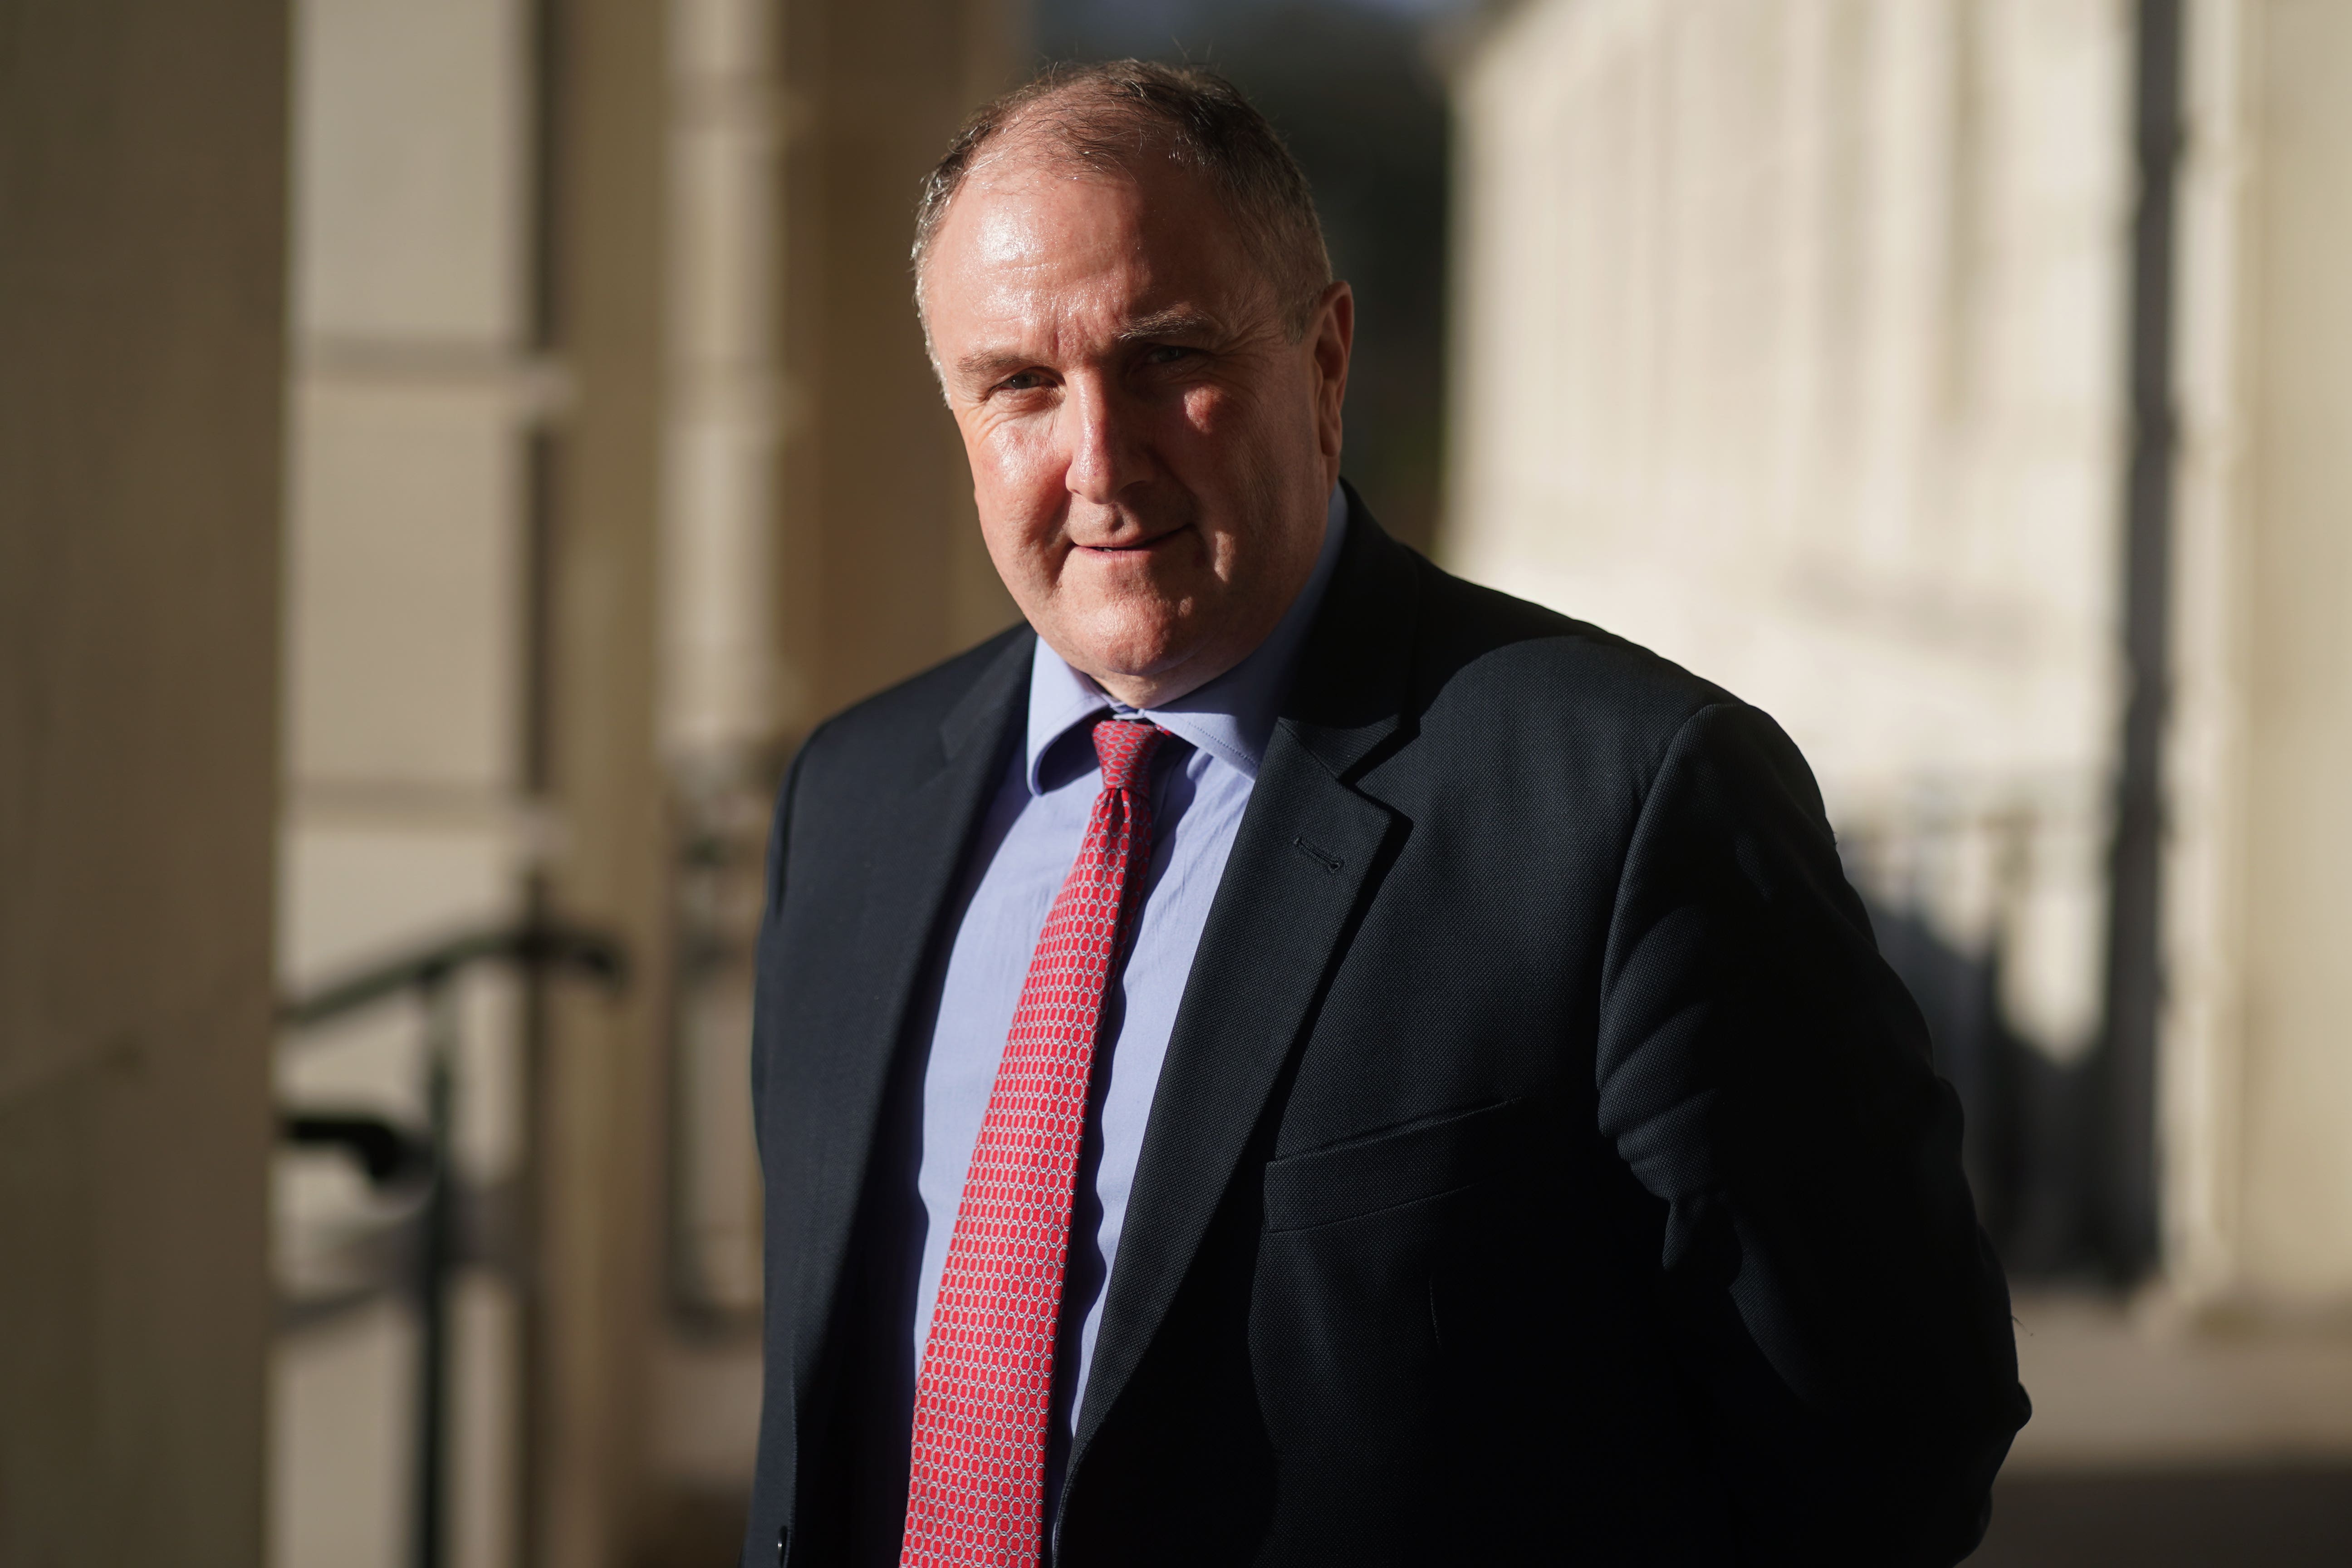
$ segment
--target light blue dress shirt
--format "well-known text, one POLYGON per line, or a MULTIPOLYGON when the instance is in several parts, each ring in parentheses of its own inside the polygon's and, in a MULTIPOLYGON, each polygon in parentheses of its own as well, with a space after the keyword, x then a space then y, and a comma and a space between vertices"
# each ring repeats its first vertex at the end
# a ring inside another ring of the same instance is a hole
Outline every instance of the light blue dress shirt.
MULTIPOLYGON (((1274 632, 1241 665, 1191 694, 1141 714, 1169 732, 1150 763, 1154 841, 1140 914, 1121 972, 1114 976, 1093 1065, 1092 1100, 1075 1198, 1049 1457, 1049 1497, 1055 1498, 1100 1325, 1104 1300, 1159 1075, 1192 960, 1303 641, 1320 603, 1344 534, 1347 504, 1334 487, 1320 554, 1310 578, 1274 632)), ((915 1367, 919 1368, 963 1186, 1035 942, 1081 845, 1101 781, 1087 721, 1100 713, 1130 714, 1039 640, 1032 662, 1025 737, 983 822, 972 863, 978 870, 947 960, 921 1089, 919 1190, 922 1246, 912 1328, 915 1367)))

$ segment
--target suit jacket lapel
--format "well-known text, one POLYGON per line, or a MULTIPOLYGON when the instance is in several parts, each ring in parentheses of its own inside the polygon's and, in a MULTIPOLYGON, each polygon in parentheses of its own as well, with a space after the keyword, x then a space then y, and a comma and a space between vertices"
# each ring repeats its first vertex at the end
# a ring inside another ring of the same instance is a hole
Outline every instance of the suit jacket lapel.
POLYGON ((830 1319, 894 1061, 902 1048, 909 1009, 944 906, 972 834, 1000 777, 1003 746, 1025 694, 1034 637, 1013 637, 940 724, 938 767, 882 809, 890 830, 876 834, 858 918, 860 972, 837 982, 875 1002, 862 1008, 868 1027, 807 1058, 816 1081, 801 1086, 807 1105, 823 1109, 805 1127, 803 1267, 795 1313, 794 1380, 797 1410, 806 1414, 818 1355, 831 1328, 830 1319))
POLYGON ((1401 828, 1388 809, 1351 788, 1347 779, 1370 752, 1400 732, 1409 682, 1414 572, 1412 556, 1381 531, 1350 491, 1350 533, 1264 761, 1189 974, 1152 1106, 1074 1444, 1069 1494, 1093 1436, 1129 1381, 1172 1301, 1325 982, 1389 836, 1401 828))

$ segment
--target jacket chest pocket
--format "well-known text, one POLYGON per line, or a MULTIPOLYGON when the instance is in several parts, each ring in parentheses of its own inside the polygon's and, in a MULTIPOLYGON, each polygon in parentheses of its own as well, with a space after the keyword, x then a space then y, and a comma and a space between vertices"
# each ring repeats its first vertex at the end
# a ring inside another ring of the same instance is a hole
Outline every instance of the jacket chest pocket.
POLYGON ((1380 1214, 1476 1184, 1500 1171, 1522 1132, 1525 1101, 1514 1099, 1411 1124, 1356 1141, 1271 1161, 1264 1172, 1264 1226, 1269 1234, 1297 1231, 1380 1214))

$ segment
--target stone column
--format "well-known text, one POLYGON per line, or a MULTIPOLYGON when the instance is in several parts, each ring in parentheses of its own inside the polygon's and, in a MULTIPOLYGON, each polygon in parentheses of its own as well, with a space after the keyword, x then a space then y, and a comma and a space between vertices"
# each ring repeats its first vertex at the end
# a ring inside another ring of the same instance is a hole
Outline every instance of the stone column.
POLYGON ((280 498, 287 67, 284 0, 0 0, 0 1563, 249 1566, 263 1560, 264 1363, 271 1306, 266 1263, 280 498))
POLYGON ((783 8, 782 454, 778 492, 782 717, 792 732, 1008 625, 1015 616, 980 542, 961 446, 924 355, 908 258, 918 185, 970 110, 1008 84, 1017 67, 1012 8, 1004 0, 794 0, 783 8))
POLYGON ((530 1562, 546 1568, 603 1568, 633 1561, 647 1519, 646 1402, 662 1279, 662 1066, 667 1002, 668 826, 656 735, 659 533, 664 368, 663 289, 667 43, 665 7, 637 0, 553 0, 549 8, 551 344, 574 388, 570 411, 552 439, 544 629, 545 787, 563 825, 545 877, 548 903, 565 916, 622 935, 633 958, 630 988, 619 1004, 551 987, 538 1077, 540 1306, 531 1358, 530 1562))
POLYGON ((2160 1110, 2168 1266, 2176 1284, 2202 1307, 2339 1314, 2352 1302, 2352 816, 2345 809, 2352 764, 2352 287, 2342 261, 2352 235, 2352 12, 2325 0, 2192 0, 2186 49, 2177 399, 2181 441, 2175 536, 2173 691, 2168 757, 2167 973, 2160 1110))
POLYGON ((1002 85, 1013 55, 1003 0, 550 0, 551 350, 572 395, 552 438, 542 696, 548 796, 562 830, 544 882, 550 908, 626 936, 637 970, 625 1004, 551 994, 542 1047, 538 1215, 544 1258, 533 1382, 532 1562, 562 1568, 698 1555, 686 1543, 738 1531, 757 1397, 756 1272, 742 1048, 748 975, 732 961, 750 939, 774 768, 785 748, 828 713, 1010 623, 1013 613, 979 544, 961 447, 923 357, 906 261, 917 184, 969 107, 1002 85), (698 1317, 696 1335, 665 1332, 666 1307, 698 1317))

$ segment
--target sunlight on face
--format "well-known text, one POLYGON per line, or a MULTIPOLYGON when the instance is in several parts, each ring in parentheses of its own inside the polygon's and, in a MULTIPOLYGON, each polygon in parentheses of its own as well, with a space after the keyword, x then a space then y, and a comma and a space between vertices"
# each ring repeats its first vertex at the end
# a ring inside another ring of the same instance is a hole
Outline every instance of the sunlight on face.
POLYGON ((921 281, 927 324, 948 400, 964 438, 986 547, 1016 603, 1048 646, 1119 700, 1141 706, 1172 700, 1234 667, 1270 632, 1313 569, 1337 464, 1353 300, 1344 282, 1327 289, 1303 337, 1293 342, 1276 298, 1204 179, 1160 159, 1133 172, 1082 167, 1016 141, 970 174, 937 233, 921 281))

